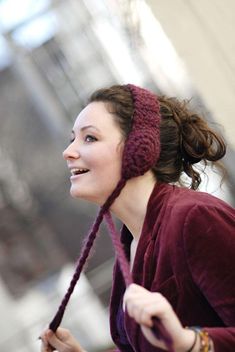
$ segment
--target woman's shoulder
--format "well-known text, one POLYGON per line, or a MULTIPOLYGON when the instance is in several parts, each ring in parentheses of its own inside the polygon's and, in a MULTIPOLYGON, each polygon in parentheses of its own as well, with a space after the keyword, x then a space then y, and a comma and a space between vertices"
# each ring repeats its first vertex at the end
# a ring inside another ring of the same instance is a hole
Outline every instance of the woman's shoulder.
POLYGON ((202 229, 214 228, 214 232, 221 231, 222 228, 226 228, 229 233, 235 232, 235 209, 225 201, 211 194, 204 192, 191 190, 178 187, 173 189, 170 198, 169 196, 168 208, 172 217, 175 218, 181 219, 184 228, 190 227, 190 231, 202 229))
POLYGON ((201 191, 197 191, 181 187, 173 186, 172 184, 170 194, 168 201, 168 205, 174 208, 184 208, 187 210, 191 209, 192 207, 201 209, 205 208, 209 208, 226 209, 235 213, 235 209, 229 204, 223 200, 209 193, 201 191))
POLYGON ((219 221, 222 223, 227 221, 232 224, 233 230, 235 229, 235 209, 224 201, 208 193, 204 192, 191 190, 189 189, 168 184, 160 184, 155 189, 149 203, 147 214, 148 222, 151 226, 149 226, 159 228, 159 223, 161 223, 161 228, 173 230, 177 233, 176 229, 182 230, 188 222, 191 222, 198 225, 197 226, 201 227, 214 221, 219 221))

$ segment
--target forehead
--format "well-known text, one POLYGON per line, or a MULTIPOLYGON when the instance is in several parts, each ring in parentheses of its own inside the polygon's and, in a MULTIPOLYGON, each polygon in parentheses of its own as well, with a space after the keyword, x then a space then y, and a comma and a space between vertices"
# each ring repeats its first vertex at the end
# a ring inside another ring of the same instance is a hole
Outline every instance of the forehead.
POLYGON ((97 127, 97 128, 102 130, 107 129, 118 129, 119 131, 119 127, 116 120, 114 115, 109 112, 104 102, 92 102, 87 105, 78 115, 74 124, 74 130, 78 130, 87 125, 91 125, 97 127))

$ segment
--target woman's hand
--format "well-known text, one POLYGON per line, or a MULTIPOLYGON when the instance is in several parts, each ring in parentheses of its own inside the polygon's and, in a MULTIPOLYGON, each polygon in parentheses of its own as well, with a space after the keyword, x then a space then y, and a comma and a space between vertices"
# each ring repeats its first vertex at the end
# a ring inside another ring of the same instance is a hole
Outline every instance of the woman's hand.
POLYGON ((69 330, 61 328, 58 328, 55 334, 51 329, 47 329, 42 333, 40 337, 42 341, 41 346, 41 352, 50 352, 54 351, 63 352, 85 352, 85 351, 80 345, 77 340, 73 337, 69 330))
MULTIPOLYGON (((164 296, 156 292, 151 292, 140 286, 132 283, 127 289, 125 293, 123 303, 124 309, 126 309, 130 317, 132 317, 136 322, 140 324, 143 333, 148 341, 153 345, 166 350, 166 346, 162 340, 157 339, 150 329, 153 326, 152 317, 158 317, 172 339, 175 352, 184 352, 190 349, 194 342, 195 337, 195 333, 191 330, 183 328, 178 318, 169 303, 164 296)), ((197 346, 195 346, 195 351, 197 351, 197 346)))

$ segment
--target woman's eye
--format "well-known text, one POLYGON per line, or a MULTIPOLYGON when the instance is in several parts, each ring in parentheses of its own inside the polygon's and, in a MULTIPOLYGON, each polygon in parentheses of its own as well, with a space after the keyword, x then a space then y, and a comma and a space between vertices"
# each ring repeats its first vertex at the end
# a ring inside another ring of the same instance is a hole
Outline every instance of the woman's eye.
POLYGON ((97 138, 93 137, 95 136, 90 135, 86 135, 85 137, 85 141, 88 142, 92 142, 97 141, 97 138))

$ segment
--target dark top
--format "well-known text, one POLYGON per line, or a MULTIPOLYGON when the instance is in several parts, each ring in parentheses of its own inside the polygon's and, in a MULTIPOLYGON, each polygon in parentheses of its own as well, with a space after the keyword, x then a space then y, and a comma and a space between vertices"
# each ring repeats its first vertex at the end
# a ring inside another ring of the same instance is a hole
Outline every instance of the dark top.
MULTIPOLYGON (((205 328, 213 339, 216 352, 235 352, 235 209, 219 199, 206 193, 194 191, 166 184, 160 184, 155 186, 149 200, 142 231, 137 248, 132 273, 134 282, 152 291, 158 291, 166 297, 173 307, 183 326, 200 326, 205 328)), ((113 284, 110 307, 110 325, 112 338, 120 351, 156 352, 161 350, 151 345, 142 334, 139 325, 125 313, 124 318, 121 305, 123 295, 125 291, 125 284, 119 266, 116 261, 114 268, 113 284)), ((124 225, 121 237, 128 259, 130 256, 130 245, 133 237, 124 225)))

